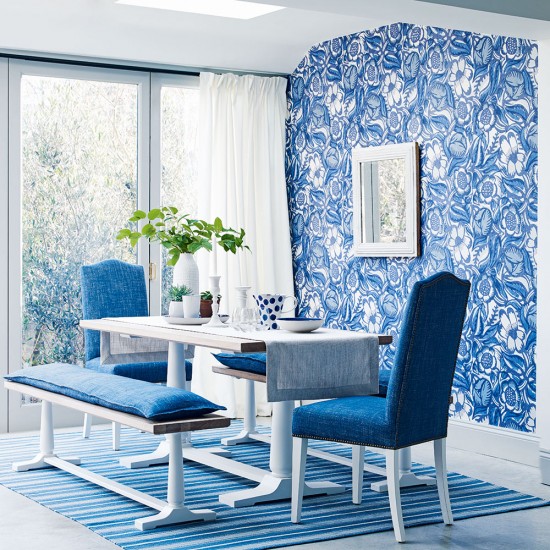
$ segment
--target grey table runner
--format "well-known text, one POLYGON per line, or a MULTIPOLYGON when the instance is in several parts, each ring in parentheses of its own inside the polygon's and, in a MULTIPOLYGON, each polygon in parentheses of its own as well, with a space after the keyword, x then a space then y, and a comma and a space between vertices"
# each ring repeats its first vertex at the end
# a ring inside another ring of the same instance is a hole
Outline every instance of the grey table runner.
POLYGON ((357 332, 326 329, 320 329, 312 333, 302 334, 283 331, 271 331, 253 334, 266 342, 267 352, 267 398, 270 402, 302 399, 307 400, 374 394, 378 393, 379 346, 377 335, 357 332))
POLYGON ((124 321, 138 323, 145 326, 162 327, 174 332, 178 330, 214 334, 227 337, 264 341, 266 345, 267 355, 267 399, 271 402, 293 400, 321 399, 347 396, 377 394, 378 388, 379 350, 378 335, 359 332, 322 328, 310 333, 296 333, 280 330, 241 332, 231 327, 213 328, 206 325, 198 326, 187 325, 183 326, 171 325, 161 317, 120 319, 124 321))

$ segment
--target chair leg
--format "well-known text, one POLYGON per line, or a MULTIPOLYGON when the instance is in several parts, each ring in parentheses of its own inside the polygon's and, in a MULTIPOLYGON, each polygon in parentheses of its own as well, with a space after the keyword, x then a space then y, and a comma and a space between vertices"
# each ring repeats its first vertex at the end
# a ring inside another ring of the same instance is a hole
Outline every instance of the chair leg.
POLYGON ((405 542, 405 537, 401 503, 400 492, 399 469, 399 450, 388 450, 386 457, 386 466, 388 486, 388 490, 391 514, 395 537, 398 542, 405 542))
POLYGON ((118 451, 120 448, 120 433, 121 427, 120 423, 114 422, 112 422, 112 446, 114 451, 118 451))
POLYGON ((453 525, 453 519, 451 505, 449 496, 447 475, 446 458, 446 438, 441 438, 443 439, 434 440, 434 454, 438 493, 441 506, 444 523, 447 525, 453 525))
POLYGON ((84 438, 89 438, 90 436, 92 420, 92 416, 90 414, 86 413, 85 412, 84 419, 83 429, 82 436, 84 438))
POLYGON ((294 437, 293 442, 292 484, 291 515, 291 523, 299 523, 301 519, 302 504, 305 480, 305 471, 307 456, 308 439, 294 437))
POLYGON ((362 499, 364 472, 364 446, 356 445, 352 445, 352 502, 355 504, 361 504, 362 499))

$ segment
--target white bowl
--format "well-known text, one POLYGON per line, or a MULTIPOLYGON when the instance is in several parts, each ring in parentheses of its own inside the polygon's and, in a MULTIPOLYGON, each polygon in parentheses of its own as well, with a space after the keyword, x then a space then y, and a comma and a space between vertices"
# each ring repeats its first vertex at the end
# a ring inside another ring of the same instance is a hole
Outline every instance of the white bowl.
POLYGON ((324 324, 324 320, 320 318, 312 318, 298 317, 296 318, 280 318, 276 321, 280 329, 295 332, 299 332, 304 333, 311 332, 319 328, 324 324))

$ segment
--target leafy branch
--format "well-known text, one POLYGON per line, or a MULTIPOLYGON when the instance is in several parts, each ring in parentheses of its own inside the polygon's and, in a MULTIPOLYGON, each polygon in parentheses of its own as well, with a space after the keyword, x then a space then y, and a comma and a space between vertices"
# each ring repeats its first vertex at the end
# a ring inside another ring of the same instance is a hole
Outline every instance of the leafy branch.
POLYGON ((136 210, 128 221, 133 224, 142 224, 141 229, 133 230, 129 228, 121 229, 116 236, 117 240, 128 239, 132 247, 135 247, 141 238, 145 238, 150 242, 160 242, 162 246, 168 249, 168 265, 173 266, 177 263, 181 254, 189 253, 193 254, 201 249, 212 250, 212 236, 216 237, 217 244, 227 252, 236 253, 237 249, 250 249, 244 242, 245 233, 244 229, 237 230, 224 226, 222 221, 218 216, 213 223, 191 218, 188 214, 180 214, 178 209, 173 206, 152 209, 147 213, 141 210, 136 210))

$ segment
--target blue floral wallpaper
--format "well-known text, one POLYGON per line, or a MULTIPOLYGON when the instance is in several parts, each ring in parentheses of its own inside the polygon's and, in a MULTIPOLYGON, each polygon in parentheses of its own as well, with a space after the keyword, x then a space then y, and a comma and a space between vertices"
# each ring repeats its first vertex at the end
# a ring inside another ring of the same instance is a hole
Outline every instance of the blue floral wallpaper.
MULTIPOLYGON (((535 390, 537 194, 537 45, 531 41, 402 24, 396 24, 324 42, 312 48, 291 76, 289 88, 289 117, 287 137, 287 172, 296 292, 302 314, 323 315, 329 326, 397 334, 408 294, 414 282, 440 270, 449 270, 473 283, 454 385, 452 417, 529 432, 535 429, 535 390), (352 201, 351 148, 409 141, 419 141, 421 154, 421 200, 422 256, 414 259, 358 258, 352 254, 352 201)), ((390 366, 395 347, 384 347, 383 365, 390 366)))

